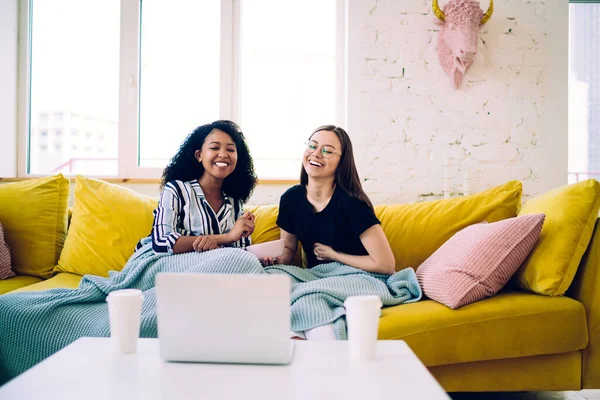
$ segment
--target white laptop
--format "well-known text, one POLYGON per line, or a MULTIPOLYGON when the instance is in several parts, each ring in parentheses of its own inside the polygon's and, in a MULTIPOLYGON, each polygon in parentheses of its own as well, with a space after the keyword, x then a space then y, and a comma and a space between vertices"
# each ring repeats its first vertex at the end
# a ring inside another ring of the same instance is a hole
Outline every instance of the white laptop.
POLYGON ((166 273, 159 273, 156 279, 157 318, 160 356, 167 361, 231 363, 264 364, 288 364, 292 357, 294 340, 290 339, 291 318, 290 313, 290 278, 285 275, 233 275, 166 273))

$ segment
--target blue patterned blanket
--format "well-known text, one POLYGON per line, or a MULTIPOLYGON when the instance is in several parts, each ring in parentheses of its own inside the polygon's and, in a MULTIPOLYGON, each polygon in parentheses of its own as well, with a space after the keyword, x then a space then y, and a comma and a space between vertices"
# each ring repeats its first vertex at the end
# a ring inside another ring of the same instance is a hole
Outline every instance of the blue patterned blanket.
POLYGON ((407 269, 391 275, 373 274, 338 263, 325 264, 309 269, 281 265, 263 268, 254 255, 239 249, 224 248, 202 253, 190 253, 171 256, 156 256, 148 245, 134 254, 121 272, 111 272, 108 278, 91 275, 83 276, 78 289, 54 289, 45 291, 11 293, 0 296, 0 385, 81 337, 106 337, 110 334, 106 296, 112 291, 127 288, 141 289, 144 293, 141 320, 141 337, 157 337, 157 326, 154 281, 159 272, 169 272, 237 274, 287 274, 292 278, 291 309, 291 328, 295 331, 302 331, 333 322, 338 339, 346 339, 346 333, 343 303, 347 296, 371 294, 380 296, 384 307, 418 301, 422 294, 413 269, 407 269))

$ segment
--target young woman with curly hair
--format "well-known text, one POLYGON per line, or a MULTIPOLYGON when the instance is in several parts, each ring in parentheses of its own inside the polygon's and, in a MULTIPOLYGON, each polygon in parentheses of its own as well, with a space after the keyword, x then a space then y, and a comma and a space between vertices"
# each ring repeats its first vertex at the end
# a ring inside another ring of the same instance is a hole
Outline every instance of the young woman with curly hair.
POLYGON ((250 236, 254 229, 254 217, 251 213, 243 211, 243 205, 249 198, 257 182, 252 159, 243 134, 235 123, 223 119, 196 128, 184 141, 177 152, 163 172, 160 199, 154 214, 154 221, 151 234, 138 243, 137 250, 151 242, 153 251, 159 254, 177 254, 191 252, 201 252, 224 246, 244 248, 250 244, 250 236))

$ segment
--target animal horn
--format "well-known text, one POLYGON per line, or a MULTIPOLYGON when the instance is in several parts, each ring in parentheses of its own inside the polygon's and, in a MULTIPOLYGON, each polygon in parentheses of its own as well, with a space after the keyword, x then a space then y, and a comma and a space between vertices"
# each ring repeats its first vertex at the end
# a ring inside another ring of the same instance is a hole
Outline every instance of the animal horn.
POLYGON ((493 0, 490 0, 490 3, 488 9, 482 18, 481 22, 481 26, 482 25, 488 22, 490 19, 493 13, 494 9, 493 0))
POLYGON ((433 12, 437 18, 441 19, 440 20, 445 22, 445 16, 444 12, 440 9, 438 2, 438 0, 433 0, 432 2, 432 6, 433 12))

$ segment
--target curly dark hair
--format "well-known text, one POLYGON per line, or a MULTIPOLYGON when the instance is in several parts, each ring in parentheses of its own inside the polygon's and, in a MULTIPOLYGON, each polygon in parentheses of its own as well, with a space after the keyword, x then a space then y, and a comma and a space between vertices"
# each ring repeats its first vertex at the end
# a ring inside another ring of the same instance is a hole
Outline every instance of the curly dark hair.
POLYGON ((208 135, 216 129, 220 130, 228 134, 234 141, 237 151, 237 163, 233 173, 226 178, 223 183, 223 190, 227 196, 246 202, 250 197, 256 185, 257 181, 252 158, 244 136, 237 124, 228 120, 220 120, 197 127, 193 132, 189 134, 163 172, 161 184, 161 191, 168 182, 175 180, 188 181, 201 178, 205 170, 203 166, 195 157, 195 151, 201 149, 208 135))

